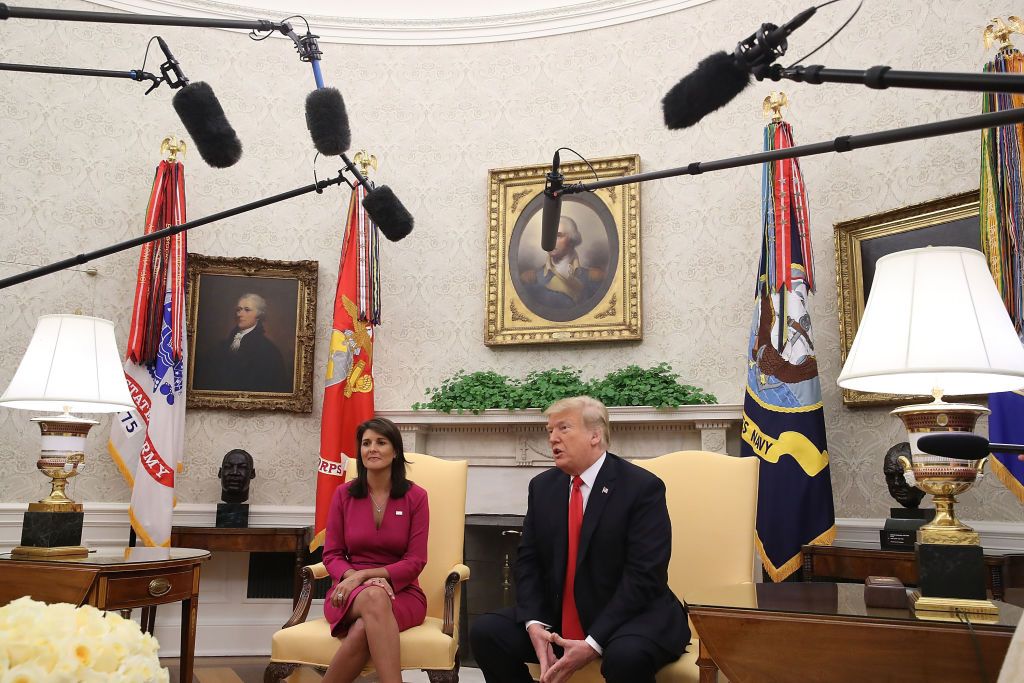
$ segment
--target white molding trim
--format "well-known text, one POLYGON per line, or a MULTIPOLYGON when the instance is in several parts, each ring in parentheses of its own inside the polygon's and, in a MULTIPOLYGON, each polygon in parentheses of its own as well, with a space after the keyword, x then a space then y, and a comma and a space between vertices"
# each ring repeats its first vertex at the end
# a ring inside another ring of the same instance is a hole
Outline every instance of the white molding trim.
MULTIPOLYGON (((466 15, 474 5, 470 3, 458 3, 459 16, 451 12, 445 17, 443 2, 437 12, 442 18, 384 18, 372 16, 341 16, 303 11, 313 31, 323 43, 389 45, 444 45, 498 42, 563 34, 617 25, 687 9, 713 0, 594 0, 572 4, 565 0, 558 6, 530 11, 502 11, 516 8, 513 3, 475 5, 492 13, 466 15)), ((132 13, 174 16, 198 16, 228 19, 264 19, 278 21, 294 11, 203 0, 91 0, 92 4, 132 13)), ((334 8, 325 2, 307 2, 307 6, 326 12, 334 8)), ((345 11, 353 11, 353 4, 345 5, 345 11)), ((376 11, 371 3, 367 12, 376 11)))

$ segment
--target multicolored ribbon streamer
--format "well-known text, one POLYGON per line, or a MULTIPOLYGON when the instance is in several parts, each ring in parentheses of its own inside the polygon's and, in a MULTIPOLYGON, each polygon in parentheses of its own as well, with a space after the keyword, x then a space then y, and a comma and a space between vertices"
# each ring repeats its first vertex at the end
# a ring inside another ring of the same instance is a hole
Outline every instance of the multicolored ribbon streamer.
MULTIPOLYGON (((987 129, 982 132, 980 212, 982 243, 989 258, 989 265, 1018 334, 1024 333, 1024 264, 1022 260, 1022 245, 1024 241, 1024 194, 1021 169, 1021 152, 1024 147, 1024 125, 987 129)), ((1003 48, 984 68, 984 72, 1024 73, 1024 56, 1015 48, 1003 48)), ((1024 106, 1024 95, 1005 93, 984 93, 982 107, 984 113, 1007 110, 1024 106)))
MULTIPOLYGON (((164 301, 167 288, 171 287, 171 318, 173 322, 171 346, 175 361, 182 359, 185 298, 184 289, 187 249, 186 236, 184 232, 143 245, 139 260, 136 289, 126 354, 126 358, 136 364, 154 363, 160 346, 164 301)), ((184 169, 181 163, 164 160, 158 165, 147 209, 144 235, 187 221, 184 186, 184 169)))

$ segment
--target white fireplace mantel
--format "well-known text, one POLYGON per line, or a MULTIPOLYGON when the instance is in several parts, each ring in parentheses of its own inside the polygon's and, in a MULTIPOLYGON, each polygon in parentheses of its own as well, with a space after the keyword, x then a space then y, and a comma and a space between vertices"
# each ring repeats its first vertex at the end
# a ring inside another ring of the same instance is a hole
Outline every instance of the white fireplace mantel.
MULTIPOLYGON (((402 432, 405 449, 410 452, 426 453, 448 459, 468 460, 471 466, 524 467, 546 467, 551 465, 550 452, 546 442, 546 418, 538 409, 517 410, 486 410, 477 415, 470 412, 450 414, 432 410, 384 410, 376 413, 395 422, 402 432)), ((609 407, 612 437, 610 450, 631 459, 653 457, 677 450, 703 450, 739 455, 739 432, 742 419, 742 405, 732 404, 687 406, 665 409, 646 407, 609 407)))

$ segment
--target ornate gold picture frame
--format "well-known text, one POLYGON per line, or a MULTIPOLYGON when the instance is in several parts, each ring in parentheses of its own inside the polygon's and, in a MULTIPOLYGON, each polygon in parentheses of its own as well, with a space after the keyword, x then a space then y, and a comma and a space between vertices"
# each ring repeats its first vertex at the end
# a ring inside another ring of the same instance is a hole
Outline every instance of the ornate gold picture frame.
MULTIPOLYGON (((992 258, 981 239, 979 215, 979 192, 974 190, 894 210, 836 223, 834 228, 841 352, 843 362, 845 362, 862 317, 870 289, 876 262, 881 256, 899 251, 928 246, 962 246, 984 251, 987 260, 992 258)), ((890 394, 869 393, 843 389, 843 403, 849 406, 871 406, 902 405, 916 402, 913 398, 890 394)), ((931 398, 922 396, 921 401, 931 398)))
POLYGON ((230 258, 188 254, 187 314, 189 361, 187 384, 187 400, 189 408, 312 412, 312 381, 318 263, 314 261, 274 261, 248 257, 230 258))
MULTIPOLYGON (((550 255, 540 248, 544 179, 550 166, 541 164, 489 170, 489 217, 486 294, 487 318, 484 339, 486 345, 501 345, 621 340, 641 340, 640 203, 637 183, 563 197, 558 243, 550 255)), ((566 184, 638 174, 640 163, 638 154, 591 160, 593 171, 582 161, 561 164, 566 184)))

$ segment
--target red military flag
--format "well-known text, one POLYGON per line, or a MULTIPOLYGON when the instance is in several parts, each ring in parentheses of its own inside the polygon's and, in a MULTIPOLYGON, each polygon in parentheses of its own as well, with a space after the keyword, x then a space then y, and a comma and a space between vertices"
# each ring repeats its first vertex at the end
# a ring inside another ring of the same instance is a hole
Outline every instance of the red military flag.
POLYGON ((379 285, 377 261, 378 236, 376 226, 371 222, 362 205, 366 192, 361 184, 352 191, 341 256, 328 361, 322 414, 321 439, 317 484, 314 537, 310 545, 311 552, 323 544, 330 502, 337 487, 345 481, 345 471, 349 457, 359 457, 355 451, 356 427, 374 415, 374 403, 372 367, 374 325, 379 324, 379 285))

